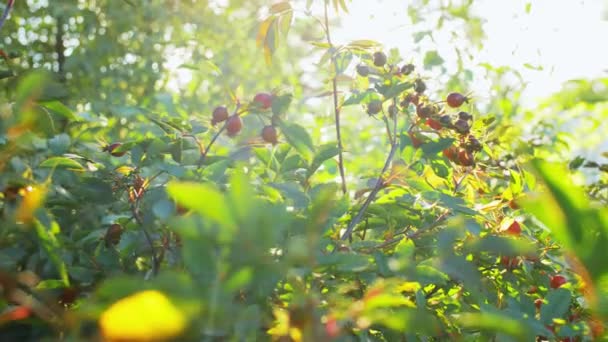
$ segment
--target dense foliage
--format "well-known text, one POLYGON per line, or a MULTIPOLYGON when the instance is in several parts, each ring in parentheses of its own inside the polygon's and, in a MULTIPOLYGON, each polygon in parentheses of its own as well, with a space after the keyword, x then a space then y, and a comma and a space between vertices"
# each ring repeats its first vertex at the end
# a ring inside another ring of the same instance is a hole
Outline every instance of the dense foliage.
MULTIPOLYGON (((342 45, 331 40, 332 18, 349 9, 346 1, 308 1, 306 5, 280 1, 269 7, 262 1, 142 1, 19 1, 3 28, 2 103, 0 110, 0 335, 2 340, 71 340, 146 341, 155 340, 406 341, 417 340, 584 341, 603 336, 608 310, 606 280, 608 273, 607 167, 597 156, 558 147, 567 134, 547 116, 538 116, 532 130, 518 124, 517 88, 501 89, 505 68, 486 67, 502 96, 482 105, 466 88, 473 79, 464 65, 442 85, 429 75, 449 73, 436 51, 417 51, 423 58, 402 55, 364 38, 342 45)), ((571 112, 576 103, 601 112, 608 99, 583 80, 565 101, 541 105, 539 112, 571 112)), ((467 3, 428 9, 445 21, 466 25, 473 50, 482 38, 479 19, 471 16, 467 3)), ((409 16, 414 25, 422 22, 422 3, 413 2, 409 16)))

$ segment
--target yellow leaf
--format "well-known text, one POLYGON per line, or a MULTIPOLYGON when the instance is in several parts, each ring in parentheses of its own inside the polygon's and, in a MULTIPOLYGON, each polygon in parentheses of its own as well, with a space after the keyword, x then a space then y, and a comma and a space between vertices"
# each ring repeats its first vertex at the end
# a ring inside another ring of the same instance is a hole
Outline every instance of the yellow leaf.
POLYGON ((100 328, 104 337, 108 341, 162 341, 171 339, 181 335, 187 326, 187 320, 184 314, 161 292, 154 290, 147 290, 122 299, 116 302, 103 312, 99 320, 100 328))
POLYGON ((289 334, 289 313, 285 310, 277 308, 272 311, 275 317, 275 321, 272 327, 268 330, 268 334, 275 337, 280 337, 285 336, 289 334))
POLYGON ((135 168, 127 166, 121 166, 117 168, 114 170, 118 173, 122 174, 123 176, 127 176, 132 173, 135 169, 135 168))
POLYGON ((397 289, 398 292, 414 292, 418 291, 421 287, 420 283, 416 282, 408 282, 406 281, 398 286, 397 289))
POLYGON ((256 39, 256 43, 258 47, 262 47, 265 43, 266 37, 271 26, 274 22, 276 18, 275 16, 270 16, 261 23, 258 32, 256 39))
POLYGON ((17 222, 26 223, 31 223, 33 219, 35 211, 43 204, 46 194, 46 188, 41 186, 28 186, 20 191, 23 197, 21 202, 15 213, 15 218, 17 222))
POLYGON ((283 1, 285 2, 280 2, 275 4, 271 6, 270 11, 270 13, 274 14, 286 11, 291 9, 292 8, 288 1, 283 1))

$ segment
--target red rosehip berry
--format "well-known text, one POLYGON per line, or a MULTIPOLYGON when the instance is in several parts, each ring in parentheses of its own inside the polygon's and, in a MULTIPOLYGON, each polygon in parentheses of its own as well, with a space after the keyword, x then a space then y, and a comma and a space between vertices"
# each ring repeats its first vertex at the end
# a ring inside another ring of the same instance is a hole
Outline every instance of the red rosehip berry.
POLYGON ((32 314, 32 310, 28 307, 24 306, 19 306, 3 314, 7 320, 12 321, 18 320, 22 320, 28 318, 32 314))
POLYGON ((414 90, 419 94, 423 93, 427 88, 425 83, 424 81, 420 79, 416 79, 414 82, 414 90))
POLYGON ((468 140, 466 144, 466 148, 471 151, 476 152, 478 152, 482 150, 482 145, 480 141, 478 139, 471 135, 468 140))
POLYGON ((401 103, 401 106, 405 108, 407 108, 408 107, 410 103, 416 106, 418 106, 419 102, 419 96, 415 93, 409 93, 405 95, 401 103))
POLYGON ((361 64, 359 65, 357 65, 356 70, 359 75, 363 77, 367 77, 370 73, 370 69, 367 65, 361 64))
POLYGON ((565 277, 560 275, 555 275, 550 278, 550 287, 554 289, 556 289, 560 287, 566 283, 567 281, 565 277))
POLYGON ((338 337, 340 334, 340 328, 336 319, 332 317, 330 317, 325 324, 325 330, 328 337, 333 339, 338 337))
POLYGON ((218 106, 213 110, 212 119, 212 124, 214 125, 218 123, 222 122, 228 119, 229 115, 227 108, 224 106, 218 106))
POLYGON ((242 127, 242 121, 239 115, 233 115, 227 119, 226 126, 226 130, 229 137, 233 137, 235 136, 241 131, 242 127))
POLYGON ((278 143, 278 138, 277 131, 275 127, 271 125, 268 125, 262 128, 261 135, 262 137, 265 142, 270 143, 274 145, 278 143))
POLYGON ((367 114, 372 115, 374 115, 378 113, 382 110, 382 101, 378 100, 372 100, 367 106, 367 114))
POLYGON ((125 155, 126 153, 126 151, 116 151, 124 144, 120 143, 112 143, 112 144, 105 146, 103 150, 104 151, 108 152, 111 155, 115 157, 121 157, 125 155))
POLYGON ((106 231, 106 233, 104 237, 106 247, 110 247, 111 245, 115 245, 119 243, 123 232, 123 227, 119 224, 112 224, 106 231))
POLYGON ((406 76, 410 74, 414 71, 415 67, 413 64, 407 64, 403 66, 402 66, 401 70, 400 70, 402 74, 406 75, 406 76))
POLYGON ((273 95, 268 93, 260 93, 256 94, 253 100, 254 104, 258 107, 264 110, 269 109, 272 105, 273 95))
POLYGON ((458 113, 458 118, 462 120, 472 120, 472 115, 467 112, 462 111, 458 113))
POLYGON ((471 128, 469 124, 466 120, 459 119, 454 123, 453 127, 457 132, 464 135, 469 133, 470 129, 471 128))
POLYGON ((387 57, 385 53, 378 51, 380 52, 375 52, 373 55, 373 64, 378 67, 381 67, 385 65, 387 61, 387 57))
POLYGON ((454 162, 457 160, 458 156, 458 148, 455 146, 451 146, 443 150, 443 155, 449 160, 454 162))
POLYGON ((502 256, 500 261, 503 266, 508 269, 512 269, 518 267, 521 263, 521 259, 517 257, 502 256))
POLYGON ((540 298, 539 298, 534 301, 534 304, 537 310, 541 310, 540 309, 543 303, 543 300, 540 298))
POLYGON ((468 102, 468 98, 460 93, 454 92, 447 95, 446 101, 448 105, 449 106, 453 108, 457 108, 459 107, 466 102, 468 102))
POLYGON ((442 126, 446 127, 450 127, 452 124, 452 120, 450 116, 448 115, 443 115, 439 118, 439 122, 443 125, 442 126))
POLYGON ((460 165, 465 166, 472 166, 475 164, 474 157, 472 153, 463 149, 458 152, 458 161, 460 165))
POLYGON ((419 104, 416 109, 416 112, 419 118, 428 118, 433 115, 437 113, 437 108, 432 105, 429 105, 419 104))
POLYGON ((413 147, 416 148, 420 147, 422 145, 423 141, 412 132, 409 132, 408 134, 412 142, 413 147))
POLYGON ((504 231, 509 235, 517 236, 521 235, 522 230, 520 225, 519 222, 515 221, 504 231))
POLYGON ((433 129, 436 130, 440 130, 444 127, 442 125, 439 121, 429 118, 426 121, 426 125, 427 125, 433 129))

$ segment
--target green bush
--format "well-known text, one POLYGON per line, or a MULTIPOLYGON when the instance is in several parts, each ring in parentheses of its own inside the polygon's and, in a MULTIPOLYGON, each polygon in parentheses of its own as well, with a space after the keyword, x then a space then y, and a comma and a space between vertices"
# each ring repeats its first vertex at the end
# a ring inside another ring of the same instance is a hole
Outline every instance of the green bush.
MULTIPOLYGON (((602 335, 607 313, 605 289, 608 223, 606 208, 595 205, 602 182, 588 189, 593 197, 569 183, 571 172, 561 165, 539 160, 533 150, 517 151, 508 130, 510 116, 487 115, 477 107, 473 96, 431 88, 426 73, 442 58, 426 59, 427 66, 412 65, 393 51, 385 53, 377 42, 362 40, 339 46, 331 42, 327 8, 319 23, 326 39, 314 44, 324 51, 320 63, 329 67, 324 100, 331 106, 331 139, 321 139, 318 131, 325 121, 306 122, 298 117, 305 111, 301 87, 275 87, 292 81, 278 70, 288 52, 278 48, 291 26, 303 32, 288 1, 272 6, 264 20, 255 23, 257 39, 242 40, 245 51, 257 42, 266 61, 256 64, 234 51, 233 40, 215 50, 226 54, 225 65, 208 60, 197 49, 192 58, 214 72, 197 74, 184 94, 171 94, 157 88, 163 76, 152 64, 161 65, 165 57, 144 42, 164 41, 162 22, 179 31, 173 49, 187 43, 190 34, 183 22, 202 24, 189 4, 174 4, 186 17, 178 20, 162 1, 140 6, 126 2, 108 7, 105 21, 91 3, 84 9, 64 3, 53 18, 85 18, 67 26, 66 38, 80 30, 92 36, 57 66, 39 65, 26 58, 10 62, 15 74, 4 80, 5 98, 0 120, 0 284, 2 288, 0 334, 6 340, 278 340, 283 341, 396 340, 588 340, 602 335), (123 56, 131 50, 137 62, 127 68, 123 56), (132 5, 142 10, 131 19, 123 12, 132 5), (107 30, 107 36, 92 26, 95 21, 107 30), (348 78, 351 89, 341 86, 348 78)), ((205 8, 208 39, 248 36, 226 23, 237 10, 257 9, 260 4, 232 3, 222 15, 205 8)), ((43 9, 24 4, 14 12, 17 18, 40 16, 43 9)), ((25 57, 37 54, 35 46, 10 46, 25 57)), ((335 1, 336 9, 347 10, 347 3, 335 1)))

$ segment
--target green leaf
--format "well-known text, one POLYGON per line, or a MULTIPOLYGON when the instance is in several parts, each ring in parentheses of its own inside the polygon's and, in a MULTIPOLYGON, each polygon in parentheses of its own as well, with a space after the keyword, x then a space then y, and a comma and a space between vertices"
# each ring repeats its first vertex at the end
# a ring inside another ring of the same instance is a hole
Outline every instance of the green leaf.
POLYGON ((546 324, 552 324, 553 318, 563 318, 568 311, 571 303, 571 299, 572 295, 570 291, 566 289, 558 289, 554 290, 551 290, 545 298, 546 303, 541 306, 540 314, 541 316, 541 321, 546 324))
POLYGON ((568 165, 571 170, 575 170, 581 167, 585 161, 585 158, 581 156, 577 156, 568 164, 570 165, 568 165))
POLYGON ((319 147, 314 157, 308 172, 309 176, 313 174, 320 167, 323 162, 336 156, 339 152, 339 148, 337 147, 337 143, 329 143, 323 145, 319 147))
POLYGON ((155 215, 157 217, 164 220, 165 219, 169 218, 170 216, 174 211, 175 207, 173 203, 172 202, 165 199, 160 199, 162 200, 156 201, 152 207, 152 211, 155 215))
POLYGON ((573 251, 586 267, 592 279, 599 280, 608 270, 608 264, 603 262, 608 256, 605 246, 608 245, 608 212, 591 206, 590 202, 581 188, 572 185, 568 172, 564 165, 551 163, 540 160, 533 160, 532 166, 545 184, 546 190, 543 194, 523 200, 521 205, 532 214, 553 232, 556 238, 567 248, 573 251))
POLYGON ((384 95, 385 100, 386 99, 391 99, 402 94, 404 91, 413 87, 413 83, 411 82, 402 82, 387 88, 380 92, 384 95))
POLYGON ((36 289, 39 290, 44 290, 53 289, 64 288, 66 285, 64 281, 63 280, 53 279, 46 279, 41 281, 36 285, 36 289))
POLYGON ((432 37, 432 31, 428 30, 426 31, 422 31, 414 33, 414 42, 417 43, 418 43, 427 36, 432 37))
POLYGON ((74 160, 69 158, 63 157, 52 157, 40 163, 39 167, 44 168, 52 168, 65 169, 73 171, 84 171, 85 169, 81 164, 74 160))
POLYGON ((250 267, 246 267, 241 269, 236 272, 227 280, 223 286, 226 292, 230 293, 238 290, 242 288, 248 284, 251 280, 253 275, 253 271, 250 267))
POLYGON ((81 199, 81 200, 94 202, 96 204, 105 204, 110 203, 114 201, 113 191, 111 185, 99 178, 95 177, 87 177, 82 179, 78 187, 74 191, 81 199))
POLYGON ((334 57, 335 69, 336 67, 335 74, 337 75, 342 74, 349 66, 353 58, 353 54, 349 51, 342 51, 335 55, 334 57))
POLYGON ((455 139, 451 138, 442 138, 437 141, 429 141, 422 145, 421 146, 422 151, 427 155, 435 155, 452 145, 453 145, 455 139))
POLYGON ((284 39, 288 36, 291 26, 292 20, 293 22, 293 11, 289 11, 280 16, 279 21, 279 32, 283 35, 284 39))
POLYGON ((48 101, 44 102, 40 102, 40 105, 46 109, 54 114, 61 116, 66 119, 70 121, 79 121, 80 119, 65 105, 58 101, 48 101))
POLYGON ((381 44, 375 41, 369 40, 356 40, 351 42, 346 46, 364 49, 368 49, 377 47, 381 46, 381 44))
POLYGON ((523 66, 528 69, 539 71, 542 71, 544 69, 542 65, 539 65, 535 66, 529 63, 524 63, 523 66))
POLYGON ((237 171, 230 177, 230 189, 228 196, 232 211, 240 224, 250 224, 251 218, 250 218, 256 209, 262 209, 255 205, 255 194, 250 184, 250 180, 243 172, 237 171))
POLYGON ((166 189, 169 196, 173 199, 180 205, 197 213, 228 230, 233 231, 237 228, 230 209, 226 202, 225 196, 213 186, 209 184, 189 182, 183 182, 173 181, 168 184, 166 189))
POLYGON ((305 159, 309 160, 311 156, 312 152, 314 148, 312 140, 307 130, 303 127, 299 125, 294 123, 280 122, 279 126, 280 126, 282 132, 290 145, 294 147, 305 159))
POLYGON ((450 174, 450 169, 451 169, 444 161, 435 159, 431 161, 431 166, 433 170, 434 173, 439 177, 446 179, 448 179, 448 178, 450 174))
POLYGON ((440 258, 437 267, 454 279, 462 282, 472 291, 478 291, 481 287, 481 275, 475 267, 463 257, 448 253, 440 258))
POLYGON ((279 95, 274 97, 272 101, 272 105, 271 107, 273 115, 277 116, 281 116, 285 114, 289 108, 290 105, 293 98, 293 94, 285 94, 283 95, 279 95))
POLYGON ((490 332, 501 332, 514 337, 522 341, 527 340, 527 329, 521 322, 512 318, 502 314, 489 312, 483 312, 481 313, 464 313, 456 315, 456 321, 465 328, 472 329, 477 329, 490 332))
POLYGON ((464 246, 465 250, 474 253, 480 253, 487 252, 494 255, 507 256, 531 256, 535 254, 536 248, 534 244, 526 240, 489 235, 482 238, 474 240, 468 239, 464 246))
POLYGON ((67 268, 65 263, 61 257, 60 252, 62 254, 63 248, 57 239, 55 235, 59 233, 61 229, 56 221, 51 221, 48 227, 45 227, 40 221, 36 220, 35 223, 36 232, 40 244, 56 268, 62 282, 65 287, 69 287, 70 283, 67 268))
POLYGON ((378 100, 381 98, 379 94, 372 90, 366 90, 366 91, 359 93, 355 93, 348 98, 342 105, 342 106, 346 106, 358 104, 363 103, 368 103, 372 101, 373 100, 378 100))
POLYGON ((424 61, 423 61, 425 69, 431 69, 432 67, 442 65, 444 62, 443 58, 439 55, 437 51, 429 51, 425 54, 424 59, 424 61))

